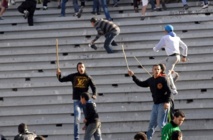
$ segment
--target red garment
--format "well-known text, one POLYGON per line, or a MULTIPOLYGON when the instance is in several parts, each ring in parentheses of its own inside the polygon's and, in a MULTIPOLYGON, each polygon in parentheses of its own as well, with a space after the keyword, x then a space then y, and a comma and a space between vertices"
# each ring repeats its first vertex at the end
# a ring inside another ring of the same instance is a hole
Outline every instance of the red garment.
POLYGON ((8 1, 6 0, 2 0, 2 4, 1 2, 2 7, 6 8, 7 10, 8 6, 8 1))

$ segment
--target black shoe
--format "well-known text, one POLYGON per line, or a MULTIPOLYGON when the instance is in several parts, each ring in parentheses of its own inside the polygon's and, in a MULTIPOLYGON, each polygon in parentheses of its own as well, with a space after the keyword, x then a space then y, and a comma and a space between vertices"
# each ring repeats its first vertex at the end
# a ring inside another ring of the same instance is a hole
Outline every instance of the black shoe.
POLYGON ((138 13, 139 12, 138 7, 135 7, 134 9, 135 13, 138 13))
POLYGON ((91 14, 95 15, 97 13, 95 12, 91 12, 91 14))
POLYGON ((167 8, 164 2, 163 4, 162 2, 162 6, 163 10, 167 10, 167 8))
POLYGON ((145 16, 143 16, 142 15, 141 20, 144 20, 145 18, 145 16))
POLYGON ((118 4, 116 3, 112 6, 114 7, 118 7, 118 4))
POLYGON ((83 11, 83 7, 82 5, 78 12, 76 16, 79 18, 81 17, 83 11))
POLYGON ((49 8, 47 6, 43 6, 43 10, 47 10, 49 8))
POLYGON ((111 45, 114 46, 118 46, 118 44, 114 41, 112 41, 111 45))
POLYGON ((91 44, 93 45, 89 45, 92 49, 97 50, 97 46, 96 48, 95 44, 91 44))
POLYGON ((29 15, 29 12, 26 10, 24 10, 24 15, 23 15, 25 19, 27 19, 29 15))
POLYGON ((62 6, 58 5, 57 9, 61 9, 61 7, 62 6))
POLYGON ((188 10, 189 8, 189 6, 187 4, 183 6, 184 10, 188 10))
POLYGON ((97 12, 97 15, 101 15, 101 13, 99 12, 97 12))
POLYGON ((154 9, 156 11, 161 11, 163 10, 159 7, 154 9))

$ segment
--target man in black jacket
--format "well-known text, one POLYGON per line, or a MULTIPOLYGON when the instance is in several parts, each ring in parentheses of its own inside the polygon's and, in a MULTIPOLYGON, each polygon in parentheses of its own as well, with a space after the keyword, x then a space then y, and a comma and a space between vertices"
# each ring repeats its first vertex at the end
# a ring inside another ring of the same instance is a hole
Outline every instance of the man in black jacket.
POLYGON ((80 97, 83 92, 88 92, 90 86, 91 88, 93 93, 92 98, 95 99, 96 99, 96 87, 94 83, 93 82, 92 78, 88 75, 87 75, 85 67, 85 65, 81 62, 80 61, 77 65, 77 72, 69 75, 67 76, 61 77, 61 70, 59 69, 57 69, 56 73, 59 81, 62 82, 71 82, 72 84, 73 91, 74 111, 74 140, 78 140, 79 138, 79 131, 80 129, 79 124, 81 117, 81 109, 83 109, 83 106, 80 101, 80 97))
POLYGON ((81 94, 81 102, 84 106, 85 104, 85 117, 84 121, 85 125, 85 133, 84 140, 91 140, 92 136, 94 135, 95 140, 102 140, 101 133, 101 123, 99 119, 99 116, 96 110, 96 105, 93 101, 89 100, 90 98, 88 93, 85 92, 81 94))
POLYGON ((120 30, 119 26, 112 22, 113 21, 103 20, 104 19, 97 20, 97 19, 93 17, 93 19, 92 17, 90 21, 92 25, 92 26, 96 28, 97 32, 96 38, 92 40, 90 44, 93 45, 95 42, 96 41, 103 35, 104 35, 106 39, 104 43, 104 47, 107 52, 108 53, 112 53, 114 52, 111 48, 110 46, 112 45, 113 46, 117 46, 117 43, 114 41, 115 37, 119 35, 120 34, 120 30))
POLYGON ((167 79, 163 76, 161 74, 161 67, 158 65, 154 65, 152 70, 153 72, 153 76, 144 81, 140 81, 134 74, 133 71, 129 70, 128 73, 133 79, 133 80, 138 86, 145 87, 149 87, 152 94, 153 101, 154 103, 152 108, 150 121, 147 133, 147 136, 148 140, 151 140, 157 126, 162 130, 162 129, 167 122, 167 117, 169 109, 170 104, 169 103, 171 99, 171 91, 168 84, 167 79))

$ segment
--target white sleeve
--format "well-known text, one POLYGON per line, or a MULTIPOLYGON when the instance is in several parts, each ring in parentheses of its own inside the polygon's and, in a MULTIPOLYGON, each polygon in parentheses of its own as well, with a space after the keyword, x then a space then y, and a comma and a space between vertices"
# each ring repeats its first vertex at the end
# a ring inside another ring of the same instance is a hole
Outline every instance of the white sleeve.
POLYGON ((164 37, 162 37, 158 44, 152 49, 156 52, 157 52, 163 47, 165 46, 165 41, 164 37))
POLYGON ((186 44, 180 39, 179 44, 180 42, 180 46, 183 50, 182 49, 182 54, 183 56, 187 56, 188 52, 188 48, 186 44))

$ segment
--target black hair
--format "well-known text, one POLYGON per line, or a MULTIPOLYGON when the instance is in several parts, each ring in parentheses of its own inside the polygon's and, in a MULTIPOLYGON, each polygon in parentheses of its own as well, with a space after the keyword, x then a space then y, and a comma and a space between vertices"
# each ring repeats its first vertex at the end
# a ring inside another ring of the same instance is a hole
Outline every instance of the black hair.
POLYGON ((166 66, 164 64, 160 63, 161 64, 158 64, 161 68, 162 73, 165 74, 166 66))
POLYGON ((27 125, 25 123, 21 123, 20 125, 19 123, 18 130, 18 131, 20 134, 24 133, 27 129, 27 125))
POLYGON ((82 62, 78 62, 76 67, 78 72, 79 72, 78 69, 78 65, 85 64, 82 62))
POLYGON ((81 95, 81 97, 85 99, 87 102, 90 98, 89 93, 85 92, 84 91, 81 95))
POLYGON ((134 136, 134 140, 147 140, 147 137, 145 133, 143 132, 139 132, 134 136))
POLYGON ((35 140, 44 140, 46 139, 42 136, 38 136, 33 139, 35 140))
POLYGON ((183 118, 185 118, 185 114, 180 110, 176 109, 178 110, 174 110, 174 117, 176 117, 176 118, 180 116, 183 118))
POLYGON ((97 21, 98 20, 94 17, 93 16, 90 20, 91 23, 96 23, 97 21))
POLYGON ((177 130, 177 131, 172 132, 171 139, 172 140, 178 140, 180 139, 178 138, 182 136, 182 132, 177 130))

